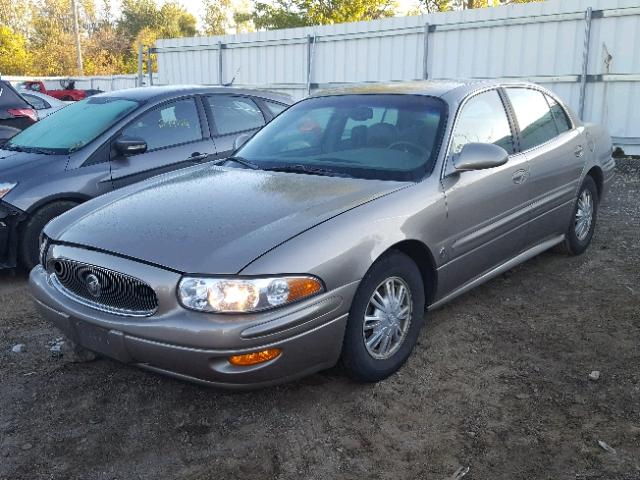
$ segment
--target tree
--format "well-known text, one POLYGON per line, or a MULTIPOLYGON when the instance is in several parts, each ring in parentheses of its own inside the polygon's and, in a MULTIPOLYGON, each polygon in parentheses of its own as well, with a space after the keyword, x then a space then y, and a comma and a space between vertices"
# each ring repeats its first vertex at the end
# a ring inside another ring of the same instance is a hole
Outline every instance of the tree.
POLYGON ((27 48, 26 40, 23 35, 4 25, 0 25, 0 74, 9 75, 25 75, 31 68, 31 56, 27 48))
POLYGON ((230 27, 231 0, 204 0, 204 13, 203 20, 205 31, 208 35, 224 35, 230 27))
POLYGON ((397 6, 395 0, 277 0, 273 2, 255 2, 253 17, 254 25, 259 29, 271 29, 288 28, 324 24, 331 24, 378 19, 393 16, 397 6))
POLYGON ((467 9, 483 8, 503 5, 529 3, 544 1, 545 0, 419 0, 420 4, 421 10, 427 13, 442 12, 454 10, 467 9))

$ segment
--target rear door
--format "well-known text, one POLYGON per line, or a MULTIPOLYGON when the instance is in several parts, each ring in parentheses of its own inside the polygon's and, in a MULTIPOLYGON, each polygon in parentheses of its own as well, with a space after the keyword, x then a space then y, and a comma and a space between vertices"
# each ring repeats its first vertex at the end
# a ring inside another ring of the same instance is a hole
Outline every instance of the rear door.
POLYGON ((582 170, 584 166, 584 157, 587 148, 582 127, 574 128, 570 119, 563 107, 550 96, 538 90, 524 87, 510 87, 505 89, 516 119, 519 133, 520 148, 527 157, 530 170, 530 179, 527 186, 531 201, 530 224, 528 234, 528 243, 534 244, 544 239, 563 233, 567 230, 582 170))
POLYGON ((212 132, 217 148, 217 158, 224 158, 232 154, 235 139, 240 135, 254 133, 266 124, 265 116, 252 97, 226 94, 214 94, 203 97, 212 132))
MULTIPOLYGON (((147 152, 130 156, 123 156, 111 148, 111 172, 114 189, 169 171, 201 163, 214 158, 216 151, 215 144, 210 136, 203 108, 197 97, 187 97, 166 102, 141 114, 121 131, 121 136, 140 137, 147 142, 147 152)), ((119 135, 116 135, 113 140, 117 139, 119 135)))
POLYGON ((528 176, 527 158, 515 150, 514 127, 507 113, 503 99, 498 90, 490 90, 475 95, 466 101, 459 110, 451 139, 444 177, 442 181, 447 207, 447 225, 448 237, 440 254, 447 261, 442 270, 440 290, 441 294, 445 294, 473 280, 521 252, 525 246, 527 215, 526 207, 529 199, 526 183, 528 176), (455 155, 461 151, 464 145, 471 142, 496 144, 504 148, 510 155, 507 163, 497 167, 474 171, 454 172, 451 166, 455 155))

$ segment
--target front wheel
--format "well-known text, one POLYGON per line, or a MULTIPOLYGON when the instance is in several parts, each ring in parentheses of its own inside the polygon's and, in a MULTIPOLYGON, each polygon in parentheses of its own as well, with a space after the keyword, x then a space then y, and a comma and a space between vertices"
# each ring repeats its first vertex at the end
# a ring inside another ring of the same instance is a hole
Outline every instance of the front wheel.
POLYGON ((572 255, 579 255, 585 252, 591 242, 595 229, 598 210, 598 191, 595 182, 591 176, 587 176, 584 181, 578 193, 570 223, 562 249, 566 253, 572 255))
POLYGON ((395 251, 384 256, 373 265, 363 279, 354 298, 346 329, 342 354, 342 362, 348 375, 356 381, 371 383, 385 379, 396 371, 405 363, 417 341, 423 322, 425 303, 424 285, 420 271, 413 260, 401 252, 395 251))
POLYGON ((20 259, 21 265, 28 271, 34 268, 39 262, 39 237, 46 224, 54 218, 76 206, 77 202, 67 201, 57 201, 44 206, 38 210, 27 220, 22 229, 21 242, 19 247, 20 259))

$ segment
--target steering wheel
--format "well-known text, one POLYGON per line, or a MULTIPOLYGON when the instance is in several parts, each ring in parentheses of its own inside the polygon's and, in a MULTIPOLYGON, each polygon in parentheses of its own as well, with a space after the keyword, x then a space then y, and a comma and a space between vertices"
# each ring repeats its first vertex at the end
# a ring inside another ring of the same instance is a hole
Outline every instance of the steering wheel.
POLYGON ((412 153, 418 156, 425 155, 428 153, 426 149, 418 145, 411 142, 405 141, 399 141, 391 144, 386 148, 391 149, 398 150, 410 153, 412 153))

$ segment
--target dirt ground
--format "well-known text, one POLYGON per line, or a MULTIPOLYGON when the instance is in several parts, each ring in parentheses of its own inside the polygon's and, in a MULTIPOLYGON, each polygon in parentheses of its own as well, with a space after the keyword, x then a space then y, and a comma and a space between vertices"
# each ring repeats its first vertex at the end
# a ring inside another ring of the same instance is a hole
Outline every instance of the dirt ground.
POLYGON ((51 355, 48 343, 60 335, 37 315, 28 297, 24 276, 0 273, 0 479, 155 479, 308 478, 457 479, 470 467, 463 479, 573 479, 640 480, 640 161, 619 161, 617 180, 601 209, 594 243, 586 254, 575 259, 547 252, 430 314, 416 350, 402 371, 381 384, 363 386, 350 382, 334 369, 288 385, 245 393, 222 392, 161 377, 107 360, 79 364, 51 355), (10 351, 18 342, 26 345, 25 353, 10 351), (598 381, 588 379, 594 369, 602 373, 598 381), (606 442, 615 452, 603 449, 597 441, 606 442))

